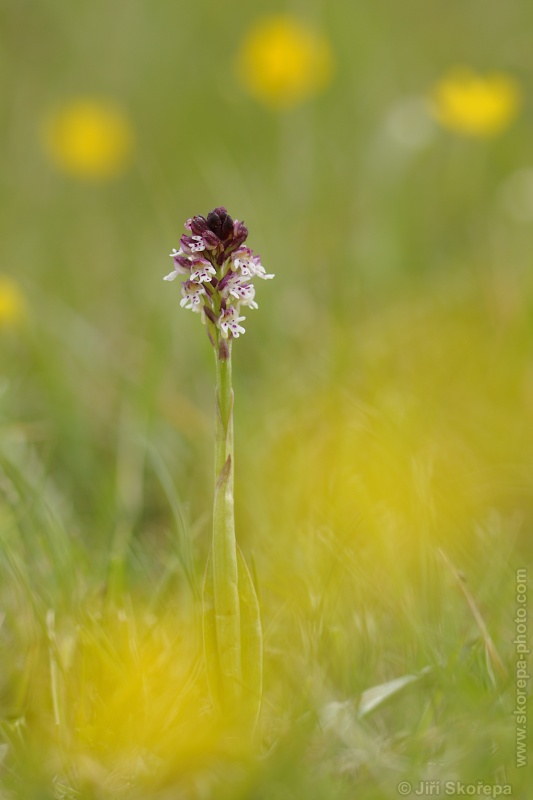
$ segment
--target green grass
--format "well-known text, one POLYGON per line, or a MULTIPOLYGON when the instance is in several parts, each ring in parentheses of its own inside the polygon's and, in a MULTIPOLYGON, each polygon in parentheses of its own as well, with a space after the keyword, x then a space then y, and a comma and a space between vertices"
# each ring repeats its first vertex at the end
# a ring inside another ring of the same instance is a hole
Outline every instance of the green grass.
POLYGON ((513 798, 528 798, 527 768, 515 769, 515 572, 531 563, 533 408, 531 353, 533 335, 532 222, 509 214, 504 189, 517 169, 531 168, 531 58, 525 36, 533 13, 527 4, 450 3, 311 4, 298 9, 329 35, 338 71, 328 92, 279 116, 246 97, 233 74, 234 52, 259 11, 245 2, 94 4, 7 0, 0 11, 3 170, 0 182, 0 269, 20 284, 29 308, 25 326, 0 329, 0 800, 226 798, 248 800, 397 799, 399 781, 450 781, 513 785, 513 798), (250 242, 276 280, 258 286, 259 311, 247 314, 247 334, 234 345, 237 536, 258 584, 265 636, 265 692, 261 722, 254 743, 211 714, 201 650, 199 598, 210 537, 212 494, 214 362, 198 318, 179 309, 179 290, 162 282, 186 218, 222 203, 250 227, 250 242), (390 114, 405 98, 424 95, 446 70, 459 62, 482 71, 507 71, 521 83, 525 103, 519 119, 497 139, 468 140, 436 127, 425 148, 405 150, 389 133, 390 114), (138 145, 132 169, 115 182, 84 183, 55 170, 40 147, 40 126, 50 107, 86 94, 113 98, 130 114, 138 145), (370 689, 404 676, 416 678, 364 713, 370 689))

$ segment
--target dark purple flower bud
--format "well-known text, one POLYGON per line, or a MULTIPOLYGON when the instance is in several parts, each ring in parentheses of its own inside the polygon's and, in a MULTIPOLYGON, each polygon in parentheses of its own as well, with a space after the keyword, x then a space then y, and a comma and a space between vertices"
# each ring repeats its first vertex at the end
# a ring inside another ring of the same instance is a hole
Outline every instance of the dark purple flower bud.
POLYGON ((231 277, 234 274, 230 269, 219 282, 218 280, 218 291, 221 292, 223 291, 231 277))
POLYGON ((224 207, 219 207, 208 213, 207 222, 209 229, 219 237, 219 239, 224 240, 233 233, 233 221, 224 207))
POLYGON ((234 220, 234 237, 238 238, 243 235, 246 237, 248 236, 248 230, 244 222, 239 220, 234 220))
POLYGON ((207 216, 207 221, 209 229, 218 235, 221 228, 221 221, 219 215, 214 211, 210 211, 207 216))
POLYGON ((218 236, 210 230, 206 228, 206 231, 202 234, 202 238, 205 244, 208 249, 214 249, 220 245, 220 240, 218 236))
POLYGON ((201 215, 193 217, 190 221, 190 229, 193 234, 198 235, 202 235, 208 228, 207 220, 201 215))
POLYGON ((232 218, 227 213, 226 216, 222 218, 222 221, 220 238, 224 241, 228 239, 228 237, 232 236, 234 227, 232 218))
POLYGON ((236 248, 240 247, 244 242, 248 235, 248 230, 245 224, 241 221, 236 220, 234 224, 232 245, 236 248))
POLYGON ((248 235, 248 230, 245 224, 241 221, 235 220, 233 226, 233 232, 227 241, 223 255, 223 261, 227 258, 244 243, 248 235))

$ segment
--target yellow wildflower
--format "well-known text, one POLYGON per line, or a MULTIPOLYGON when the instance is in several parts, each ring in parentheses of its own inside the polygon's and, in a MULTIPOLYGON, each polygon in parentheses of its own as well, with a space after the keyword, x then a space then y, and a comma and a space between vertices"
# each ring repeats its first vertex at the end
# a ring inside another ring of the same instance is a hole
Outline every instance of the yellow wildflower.
POLYGON ((333 58, 329 42, 324 35, 307 27, 301 20, 288 15, 278 15, 260 19, 248 33, 243 42, 236 61, 236 69, 238 77, 250 94, 260 101, 275 109, 284 109, 296 105, 325 88, 331 79, 333 71, 333 58))
POLYGON ((504 74, 496 74, 481 76, 465 68, 458 68, 449 73, 434 88, 431 100, 431 110, 433 115, 443 126, 461 134, 477 137, 488 137, 499 134, 512 123, 518 114, 521 101, 520 87, 512 77, 504 74))
POLYGON ((49 155, 57 167, 74 176, 85 179, 104 179, 113 178, 123 172, 130 162, 133 148, 133 134, 129 120, 119 109, 112 105, 89 99, 78 99, 66 105, 48 118, 44 131, 44 142, 49 155))
POLYGON ((15 327, 24 321, 26 314, 26 301, 18 285, 9 277, 0 275, 0 328, 7 328, 15 327))

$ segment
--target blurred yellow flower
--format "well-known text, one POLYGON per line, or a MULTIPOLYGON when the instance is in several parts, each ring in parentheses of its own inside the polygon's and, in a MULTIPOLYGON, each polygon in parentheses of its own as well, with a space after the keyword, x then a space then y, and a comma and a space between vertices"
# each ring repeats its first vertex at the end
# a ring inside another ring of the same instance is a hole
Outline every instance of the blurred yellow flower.
POLYGON ((496 74, 481 76, 466 68, 454 70, 437 83, 432 93, 431 101, 431 111, 436 120, 446 127, 461 134, 480 137, 488 137, 499 134, 512 123, 518 114, 521 101, 520 87, 512 77, 504 74, 496 74))
POLYGON ((278 15, 260 19, 250 30, 244 39, 236 61, 236 70, 239 79, 252 96, 274 109, 284 109, 296 105, 325 88, 331 80, 333 69, 333 56, 328 39, 322 34, 307 27, 300 19, 287 15, 278 15))
POLYGON ((44 143, 47 151, 52 160, 59 168, 76 177, 87 179, 107 179, 115 177, 124 171, 130 163, 133 149, 133 132, 128 118, 115 106, 91 99, 78 99, 66 105, 48 118, 44 128, 44 143))
POLYGON ((25 298, 17 284, 9 277, 0 275, 0 328, 7 328, 15 327, 24 321, 26 314, 26 302, 25 298))

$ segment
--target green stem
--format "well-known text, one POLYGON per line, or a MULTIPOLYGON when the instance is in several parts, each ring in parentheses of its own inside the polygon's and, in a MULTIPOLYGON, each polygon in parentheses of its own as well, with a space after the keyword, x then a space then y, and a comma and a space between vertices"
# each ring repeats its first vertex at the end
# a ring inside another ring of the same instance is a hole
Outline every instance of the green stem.
MULTIPOLYGON (((231 342, 226 342, 228 350, 227 358, 219 358, 220 342, 218 340, 215 354, 216 368, 216 430, 215 453, 215 479, 218 477, 227 460, 229 455, 233 461, 233 401, 232 378, 231 342)), ((231 471, 233 476, 233 468, 231 471)))
POLYGON ((216 423, 215 446, 215 486, 212 555, 213 563, 213 583, 217 646, 221 676, 222 704, 227 705, 238 697, 242 681, 240 617, 237 554, 234 517, 233 480, 234 473, 233 420, 233 400, 231 358, 231 341, 223 340, 218 334, 215 349, 216 371, 216 423))

